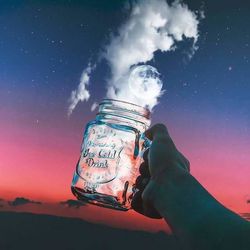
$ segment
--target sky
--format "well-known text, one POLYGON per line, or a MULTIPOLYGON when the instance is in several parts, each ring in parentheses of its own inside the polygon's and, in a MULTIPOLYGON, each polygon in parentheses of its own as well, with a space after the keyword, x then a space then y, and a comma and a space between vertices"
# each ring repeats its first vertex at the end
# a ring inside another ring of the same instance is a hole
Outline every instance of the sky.
MULTIPOLYGON (((77 88, 82 71, 87 66, 89 59, 97 59, 108 42, 111 34, 116 32, 118 27, 126 20, 127 13, 124 9, 125 1, 75 1, 0 1, 0 188, 0 198, 10 200, 21 196, 47 203, 51 203, 74 198, 70 190, 70 186, 74 170, 79 157, 83 130, 87 122, 95 118, 95 113, 90 110, 92 102, 100 102, 105 96, 106 89, 105 85, 110 75, 110 70, 105 60, 101 61, 92 75, 90 89, 91 96, 88 102, 78 104, 70 117, 66 116, 71 91, 77 88)), ((249 17, 250 4, 246 1, 196 1, 185 1, 191 10, 204 10, 205 18, 199 23, 199 32, 198 49, 192 59, 188 59, 189 41, 179 43, 175 52, 162 53, 156 52, 154 60, 148 63, 157 68, 162 76, 165 92, 152 114, 152 124, 159 122, 166 124, 177 146, 191 162, 191 172, 205 188, 226 206, 236 212, 249 212, 250 208, 247 202, 250 196, 250 74, 249 66, 250 54, 250 42, 249 17)), ((125 216, 128 221, 136 217, 139 224, 143 225, 143 218, 131 211, 125 216)), ((88 215, 97 216, 96 208, 88 208, 88 215)), ((104 210, 102 219, 109 218, 111 212, 104 210)), ((161 228, 160 222, 154 222, 157 227, 161 228)))

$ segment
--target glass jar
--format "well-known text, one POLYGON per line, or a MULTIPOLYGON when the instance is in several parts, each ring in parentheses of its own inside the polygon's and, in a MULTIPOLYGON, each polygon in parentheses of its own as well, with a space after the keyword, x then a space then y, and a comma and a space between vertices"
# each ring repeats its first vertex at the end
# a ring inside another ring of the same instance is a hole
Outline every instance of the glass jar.
POLYGON ((90 203, 105 207, 122 210, 128 210, 131 206, 131 201, 136 190, 135 185, 136 178, 139 174, 139 167, 142 161, 142 154, 149 145, 149 141, 145 139, 143 132, 150 126, 150 111, 140 106, 127 102, 109 99, 104 99, 99 105, 99 111, 96 116, 96 119, 87 124, 85 130, 81 150, 81 154, 74 173, 71 188, 74 195, 80 200, 86 201, 90 203))

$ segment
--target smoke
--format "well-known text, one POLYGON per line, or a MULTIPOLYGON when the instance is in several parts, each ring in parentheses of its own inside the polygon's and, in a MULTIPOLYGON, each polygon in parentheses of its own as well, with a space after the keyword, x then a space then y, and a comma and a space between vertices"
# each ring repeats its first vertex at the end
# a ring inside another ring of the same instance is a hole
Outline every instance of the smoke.
POLYGON ((90 99, 90 94, 88 88, 87 90, 87 85, 88 87, 90 79, 90 75, 92 71, 95 67, 95 65, 93 65, 93 66, 89 63, 87 67, 83 71, 81 76, 79 85, 77 89, 72 91, 71 94, 69 101, 68 114, 68 116, 70 116, 78 103, 81 101, 88 101, 89 97, 90 99))
MULTIPOLYGON (((111 70, 111 75, 108 81, 106 97, 131 102, 144 107, 148 107, 151 111, 157 103, 159 98, 163 93, 162 88, 163 84, 156 68, 146 64, 153 59, 156 51, 166 52, 175 50, 179 42, 188 39, 192 39, 192 46, 189 55, 190 59, 197 49, 198 31, 199 18, 204 18, 204 12, 196 13, 189 10, 187 5, 178 0, 174 1, 171 5, 164 0, 133 0, 131 6, 131 12, 128 19, 119 29, 116 35, 111 36, 110 42, 105 48, 103 56, 107 61, 111 70)), ((92 70, 91 64, 82 73, 81 81, 77 90, 72 91, 70 100, 69 115, 71 114, 79 101, 89 100, 90 94, 86 87, 89 83, 90 74, 92 70)))
MULTIPOLYGON (((159 86, 163 86, 158 77, 153 82, 151 77, 151 85, 152 93, 144 98, 143 93, 138 93, 135 88, 128 87, 128 79, 135 69, 135 65, 144 64, 150 61, 154 58, 154 53, 159 50, 163 52, 171 51, 176 49, 176 43, 188 38, 193 40, 193 45, 190 54, 191 57, 198 48, 196 44, 198 39, 198 16, 193 12, 184 4, 179 1, 175 1, 170 5, 164 0, 144 0, 133 3, 130 17, 120 28, 117 36, 113 37, 110 43, 106 48, 105 57, 109 63, 111 70, 111 77, 108 85, 107 96, 111 98, 124 100, 132 102, 142 106, 146 106, 151 109, 157 104, 157 98, 163 93, 159 90, 159 86), (138 95, 142 96, 139 99, 138 95)), ((147 84, 140 76, 147 74, 148 71, 152 71, 152 67, 145 64, 140 74, 133 78, 134 85, 143 84, 147 84)))

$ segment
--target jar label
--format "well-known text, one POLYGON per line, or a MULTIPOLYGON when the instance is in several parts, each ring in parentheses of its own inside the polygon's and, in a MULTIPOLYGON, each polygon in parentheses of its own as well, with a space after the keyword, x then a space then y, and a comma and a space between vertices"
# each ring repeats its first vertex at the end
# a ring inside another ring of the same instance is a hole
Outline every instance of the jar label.
POLYGON ((87 132, 84 136, 84 141, 81 156, 78 167, 78 172, 81 177, 90 183, 104 183, 108 182, 112 180, 116 177, 120 160, 121 158, 121 154, 124 149, 124 132, 105 125, 95 125, 97 126, 90 127, 87 132))

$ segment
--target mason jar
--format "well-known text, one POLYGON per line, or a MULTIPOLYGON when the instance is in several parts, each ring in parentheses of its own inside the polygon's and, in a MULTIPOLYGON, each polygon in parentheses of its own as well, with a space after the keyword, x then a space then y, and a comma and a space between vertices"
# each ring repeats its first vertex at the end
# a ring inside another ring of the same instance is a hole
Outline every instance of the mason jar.
POLYGON ((95 120, 89 122, 86 126, 83 138, 80 157, 75 170, 71 187, 72 192, 79 200, 86 201, 90 203, 105 207, 122 210, 127 210, 131 208, 131 203, 133 196, 137 191, 135 184, 136 179, 139 174, 139 167, 142 161, 142 155, 150 143, 144 136, 144 131, 150 126, 150 110, 131 103, 110 99, 104 99, 99 105, 99 110, 96 116, 95 120))

